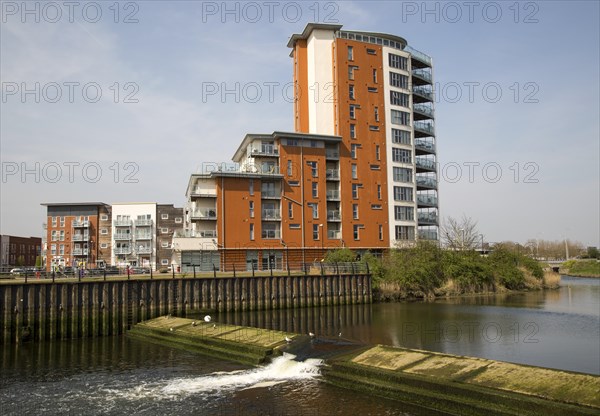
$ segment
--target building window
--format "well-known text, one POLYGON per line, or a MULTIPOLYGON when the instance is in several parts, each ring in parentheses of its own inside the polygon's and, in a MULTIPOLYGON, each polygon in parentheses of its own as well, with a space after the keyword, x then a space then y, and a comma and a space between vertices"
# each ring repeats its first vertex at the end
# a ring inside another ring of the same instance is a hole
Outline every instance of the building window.
POLYGON ((375 149, 375 153, 376 159, 378 162, 380 159, 380 145, 376 145, 375 149))
POLYGON ((57 249, 56 244, 51 244, 51 253, 54 257, 57 253, 57 249))
POLYGON ((348 46, 348 59, 349 61, 353 61, 353 48, 352 46, 348 46))
POLYGON ((161 266, 162 264, 164 266, 169 265, 169 260, 167 259, 161 259, 161 266))
POLYGON ((254 181, 255 180, 251 179, 249 181, 249 195, 254 195, 254 181))
POLYGON ((314 198, 318 198, 318 183, 316 182, 312 182, 312 197, 314 198))
POLYGON ((58 241, 58 234, 57 230, 52 230, 51 233, 51 241, 58 241))
POLYGON ((377 131, 381 130, 379 128, 379 126, 374 125, 370 125, 369 128, 370 131, 377 131))
POLYGON ((249 236, 250 240, 254 240, 255 238, 254 225, 255 224, 251 223, 249 225, 249 236))
POLYGON ((353 220, 354 219, 356 220, 359 219, 359 209, 358 204, 353 204, 352 207, 353 220))
POLYGON ((312 218, 314 219, 318 219, 318 203, 309 203, 308 205, 312 210, 312 218))
POLYGON ((65 231, 63 230, 61 230, 59 234, 59 240, 61 241, 65 241, 65 231))
POLYGON ((254 218, 254 201, 249 201, 249 214, 250 218, 254 218))
POLYGON ((404 93, 392 90, 390 92, 390 101, 392 105, 402 106, 405 107, 409 107, 409 95, 404 93))
POLYGON ((300 224, 296 223, 290 223, 289 226, 290 229, 299 229, 301 228, 300 224))
POLYGON ((379 121, 379 112, 378 107, 374 107, 374 115, 375 121, 379 121))
POLYGON ((348 79, 350 80, 354 80, 354 72, 358 67, 350 65, 348 67, 348 79))
POLYGON ((374 55, 376 55, 376 50, 374 49, 368 49, 366 50, 367 54, 374 55))
POLYGON ((373 83, 377 83, 377 70, 378 69, 374 68, 373 67, 372 74, 373 83))
POLYGON ((390 86, 404 89, 408 89, 408 76, 393 72, 390 72, 390 86))
POLYGON ((52 226, 53 227, 57 227, 57 217, 53 216, 51 220, 52 226))
POLYGON ((357 166, 356 164, 352 164, 351 167, 352 179, 357 179, 357 166))
POLYGON ((108 215, 106 214, 101 214, 100 218, 102 222, 103 221, 108 221, 108 215))
POLYGON ((410 113, 396 110, 391 110, 391 123, 393 124, 402 125, 406 125, 406 126, 410 125, 410 113))
POLYGON ((414 240, 415 236, 414 227, 410 226, 396 226, 395 228, 396 240, 414 240))
POLYGON ((319 240, 319 231, 320 225, 318 224, 313 224, 313 240, 319 240))
POLYGON ((394 162, 403 163, 411 163, 411 151, 409 150, 396 148, 392 148, 392 159, 394 162))
POLYGON ((60 227, 65 227, 65 218, 66 217, 62 216, 60 218, 60 227))
POLYGON ((376 210, 380 210, 382 209, 382 205, 380 204, 372 204, 371 207, 371 209, 376 210))
POLYGON ((413 188, 409 187, 406 187, 394 186, 394 200, 399 201, 413 202, 413 188))
POLYGON ((162 234, 167 234, 169 232, 169 228, 161 228, 160 230, 162 234))
POLYGON ((169 248, 170 245, 168 241, 162 241, 161 243, 161 247, 164 248, 169 248))
POLYGON ((396 221, 414 221, 414 208, 412 207, 400 206, 394 206, 394 216, 396 221))
POLYGON ((287 162, 287 174, 288 176, 292 176, 292 162, 293 161, 289 160, 287 162))
POLYGON ((351 147, 351 158, 353 159, 357 159, 357 150, 359 146, 358 144, 352 144, 351 147))
POLYGON ((355 98, 355 89, 354 85, 349 85, 349 99, 354 100, 355 98))
POLYGON ((316 161, 311 161, 307 163, 311 166, 311 176, 314 178, 318 177, 318 165, 316 161))
POLYGON ((354 199, 358 199, 358 193, 359 185, 357 184, 352 184, 352 198, 354 199))
POLYGON ((108 243, 101 243, 100 246, 101 249, 107 249, 108 247, 108 243))
POLYGON ((60 244, 59 247, 59 255, 64 255, 65 253, 65 248, 64 244, 60 244))
POLYGON ((404 70, 407 70, 408 67, 407 62, 408 61, 406 57, 404 57, 397 55, 393 54, 389 54, 389 66, 393 68, 404 70))
POLYGON ((353 139, 357 138, 356 137, 356 125, 354 124, 350 124, 350 137, 353 139))
POLYGON ((379 240, 383 240, 383 225, 379 225, 379 240))
POLYGON ((292 202, 288 202, 288 216, 290 219, 293 218, 293 204, 292 202))
POLYGON ((290 181, 287 183, 291 186, 299 186, 299 181, 290 181))
POLYGON ((106 228, 102 228, 100 231, 101 235, 107 235, 108 233, 108 229, 106 228))
POLYGON ((410 145, 411 143, 411 136, 409 131, 396 129, 392 128, 392 142, 398 144, 410 145))
POLYGON ((381 200, 382 198, 382 186, 378 184, 377 187, 377 196, 378 200, 381 200))
POLYGON ((359 232, 360 226, 356 224, 353 227, 353 236, 354 240, 359 240, 360 238, 359 232))
POLYGON ((299 147, 299 141, 296 139, 287 139, 286 142, 287 146, 299 147))
POLYGON ((169 216, 168 214, 161 214, 161 220, 166 220, 170 217, 169 216))
POLYGON ((412 169, 407 168, 393 167, 393 180, 396 182, 400 182, 411 183, 412 181, 412 169))
POLYGON ((349 110, 349 115, 350 119, 355 119, 356 117, 356 106, 354 105, 350 105, 349 110))
POLYGON ((176 217, 175 219, 175 223, 182 223, 182 217, 176 217))

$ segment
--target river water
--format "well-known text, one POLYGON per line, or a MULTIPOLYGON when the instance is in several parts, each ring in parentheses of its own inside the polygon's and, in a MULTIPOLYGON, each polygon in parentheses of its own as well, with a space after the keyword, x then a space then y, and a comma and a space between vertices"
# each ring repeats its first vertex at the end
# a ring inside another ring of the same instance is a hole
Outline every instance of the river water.
MULTIPOLYGON (((297 358, 287 355, 264 367, 252 368, 122 337, 4 346, 0 355, 0 415, 76 414, 105 415, 128 414, 169 415, 303 415, 356 414, 369 415, 432 414, 405 404, 368 396, 330 386, 320 381, 319 371, 324 354, 311 354, 312 343, 297 358)), ((304 310, 215 315, 216 320, 303 333, 314 332, 318 339, 331 339, 333 343, 385 344, 487 358, 600 375, 600 279, 583 279, 563 277, 561 290, 552 291, 459 298, 447 300, 308 309, 304 310)))

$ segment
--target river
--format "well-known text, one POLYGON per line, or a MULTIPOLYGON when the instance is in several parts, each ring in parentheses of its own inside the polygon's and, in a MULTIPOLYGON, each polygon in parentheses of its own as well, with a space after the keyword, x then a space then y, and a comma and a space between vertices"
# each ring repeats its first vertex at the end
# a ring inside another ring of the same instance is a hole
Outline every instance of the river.
MULTIPOLYGON (((432 414, 404 404, 356 393, 325 384, 319 378, 320 358, 307 358, 300 362, 289 356, 280 357, 267 366, 256 369, 122 337, 4 346, 0 355, 0 415, 69 414, 111 415, 115 414, 278 415, 361 414, 365 415, 432 414)), ((259 326, 293 332, 315 332, 318 337, 367 344, 377 343, 487 358, 600 375, 600 279, 583 279, 564 276, 560 290, 501 295, 464 297, 427 302, 414 302, 350 306, 299 310, 216 315, 214 320, 259 326)))

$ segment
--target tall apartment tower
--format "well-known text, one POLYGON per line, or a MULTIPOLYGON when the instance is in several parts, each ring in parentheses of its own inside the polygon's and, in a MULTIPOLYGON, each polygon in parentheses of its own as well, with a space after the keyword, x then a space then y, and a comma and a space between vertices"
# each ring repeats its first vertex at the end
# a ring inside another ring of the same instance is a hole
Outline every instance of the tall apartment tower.
POLYGON ((371 240, 379 234, 379 225, 384 224, 385 246, 392 247, 419 239, 438 240, 438 209, 432 61, 430 57, 408 46, 406 40, 398 36, 378 33, 341 30, 342 25, 308 24, 302 33, 293 35, 288 44, 292 51, 296 97, 294 111, 296 132, 340 136, 340 182, 342 223, 353 225, 341 227, 344 240, 351 240, 351 233, 357 225, 371 240), (357 210, 360 218, 348 217, 357 210), (358 189, 359 198, 353 198, 358 189))
POLYGON ((308 24, 303 33, 293 35, 288 44, 292 51, 296 97, 294 110, 295 132, 275 132, 267 134, 247 134, 233 156, 234 167, 218 166, 191 176, 187 187, 184 231, 173 239, 175 257, 182 267, 218 268, 222 270, 260 268, 286 268, 321 260, 329 249, 348 247, 359 253, 368 251, 380 253, 389 248, 413 243, 418 239, 437 240, 437 183, 431 58, 408 47, 405 40, 397 36, 374 33, 342 31, 340 25, 308 24))

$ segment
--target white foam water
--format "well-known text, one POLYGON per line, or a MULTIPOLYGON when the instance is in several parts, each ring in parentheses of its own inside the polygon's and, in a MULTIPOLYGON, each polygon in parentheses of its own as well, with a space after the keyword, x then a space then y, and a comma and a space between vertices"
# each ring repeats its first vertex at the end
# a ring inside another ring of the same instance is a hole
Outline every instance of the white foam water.
POLYGON ((216 372, 202 377, 184 377, 146 383, 141 383, 136 387, 123 390, 111 390, 111 394, 131 400, 146 398, 175 398, 201 393, 219 393, 237 390, 243 390, 252 388, 267 387, 293 380, 311 380, 320 374, 319 368, 324 361, 317 359, 308 359, 302 362, 294 360, 295 356, 284 352, 284 355, 276 358, 268 365, 254 369, 228 372, 216 372))

